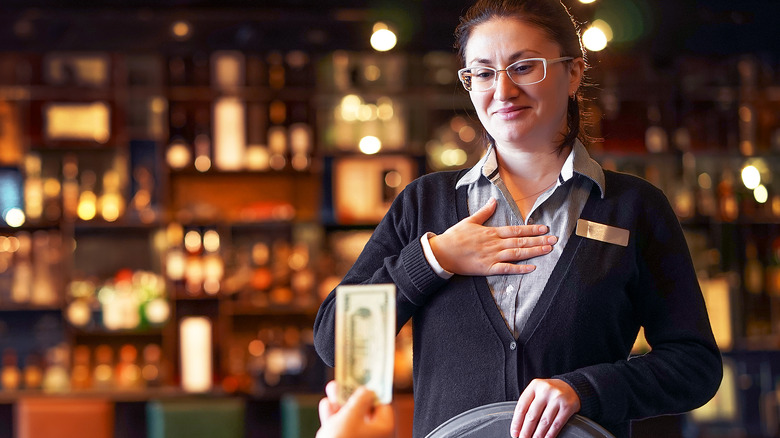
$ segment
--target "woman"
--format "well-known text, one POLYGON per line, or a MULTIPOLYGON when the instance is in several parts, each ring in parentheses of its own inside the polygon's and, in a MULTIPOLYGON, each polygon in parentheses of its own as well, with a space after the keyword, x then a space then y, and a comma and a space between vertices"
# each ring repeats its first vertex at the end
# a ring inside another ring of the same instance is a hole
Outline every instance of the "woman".
MULTIPOLYGON (((432 173, 416 180, 396 199, 342 284, 393 282, 397 287, 397 329, 413 318, 414 353, 415 437, 422 437, 447 419, 474 407, 499 401, 518 400, 510 432, 513 437, 554 437, 574 412, 593 419, 620 437, 629 437, 631 419, 688 411, 703 404, 716 393, 723 368, 686 244, 678 221, 662 192, 638 177, 603 170, 588 154, 580 139, 578 93, 586 67, 576 26, 566 8, 556 0, 480 0, 465 14, 456 32, 458 50, 465 67, 458 72, 488 136, 488 152, 469 171, 432 173), (629 360, 630 350, 641 326, 653 351, 629 360)), ((326 363, 334 364, 334 297, 332 293, 322 304, 315 323, 315 346, 326 363)))

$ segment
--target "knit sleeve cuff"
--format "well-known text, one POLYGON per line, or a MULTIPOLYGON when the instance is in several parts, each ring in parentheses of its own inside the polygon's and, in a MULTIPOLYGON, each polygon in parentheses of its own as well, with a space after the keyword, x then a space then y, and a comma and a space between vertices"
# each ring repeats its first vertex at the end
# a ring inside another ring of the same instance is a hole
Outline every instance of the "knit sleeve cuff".
POLYGON ((562 380, 572 387, 579 397, 581 406, 579 414, 590 419, 597 420, 600 413, 600 402, 597 393, 592 385, 585 375, 577 372, 557 376, 553 376, 553 378, 562 380))
MULTIPOLYGON (((448 281, 441 277, 436 273, 428 262, 425 256, 422 245, 419 239, 415 239, 414 241, 402 249, 400 256, 405 271, 410 281, 414 287, 416 294, 407 297, 410 301, 416 305, 422 305, 426 297, 448 281)), ((408 296, 410 291, 407 291, 408 296)))

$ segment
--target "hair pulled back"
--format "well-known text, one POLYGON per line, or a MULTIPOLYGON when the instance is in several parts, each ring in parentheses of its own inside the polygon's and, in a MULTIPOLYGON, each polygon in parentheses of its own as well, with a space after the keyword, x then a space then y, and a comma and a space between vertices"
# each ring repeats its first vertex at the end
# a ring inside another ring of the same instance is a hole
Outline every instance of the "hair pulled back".
MULTIPOLYGON (((465 66, 465 49, 475 27, 494 18, 513 18, 537 27, 547 34, 549 38, 560 46, 561 50, 560 56, 568 56, 574 58, 582 57, 587 64, 584 51, 581 45, 580 32, 580 26, 570 13, 567 7, 559 0, 479 0, 461 17, 460 22, 455 31, 455 47, 463 65, 465 66)), ((578 89, 575 95, 569 97, 567 109, 567 122, 568 130, 560 146, 559 151, 572 145, 578 137, 587 145, 587 138, 581 131, 580 127, 582 116, 579 103, 582 98, 578 89)), ((491 143, 495 140, 487 134, 488 139, 491 143)))

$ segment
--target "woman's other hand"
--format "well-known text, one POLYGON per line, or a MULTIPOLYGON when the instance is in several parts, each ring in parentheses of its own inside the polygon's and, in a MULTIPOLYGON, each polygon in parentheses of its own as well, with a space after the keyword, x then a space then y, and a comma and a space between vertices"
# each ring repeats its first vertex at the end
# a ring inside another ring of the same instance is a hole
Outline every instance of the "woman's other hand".
POLYGON ((342 407, 338 404, 336 393, 336 383, 332 380, 326 387, 326 397, 320 400, 319 405, 320 428, 316 434, 317 438, 395 438, 394 412, 392 406, 388 405, 374 406, 375 394, 371 391, 363 387, 357 389, 342 407))
POLYGON ((572 415, 579 411, 581 406, 579 397, 572 387, 562 380, 556 379, 534 379, 525 389, 518 400, 510 426, 510 436, 524 438, 555 438, 568 421, 572 415))
POLYGON ((429 243, 436 259, 443 269, 456 274, 465 275, 483 275, 524 274, 534 270, 535 266, 527 264, 514 264, 513 262, 525 260, 549 253, 552 249, 552 245, 557 242, 557 237, 541 235, 548 232, 548 227, 543 225, 532 225, 489 227, 482 225, 495 213, 497 201, 492 198, 489 202, 473 214, 454 225, 442 234, 431 237, 429 243))

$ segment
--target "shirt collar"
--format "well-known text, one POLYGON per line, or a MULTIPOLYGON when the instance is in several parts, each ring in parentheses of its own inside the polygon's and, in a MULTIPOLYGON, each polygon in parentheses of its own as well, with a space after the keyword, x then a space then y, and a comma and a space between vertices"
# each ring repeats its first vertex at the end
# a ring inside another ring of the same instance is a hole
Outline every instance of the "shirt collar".
MULTIPOLYGON (((561 170, 557 185, 561 185, 570 179, 577 173, 591 180, 599 187, 601 198, 604 198, 605 190, 605 179, 603 170, 599 164, 591 158, 583 144, 577 139, 561 170)), ((498 168, 494 145, 491 144, 484 156, 465 174, 460 178, 456 185, 457 188, 475 183, 481 176, 485 176, 488 180, 493 181, 498 177, 498 168)))

